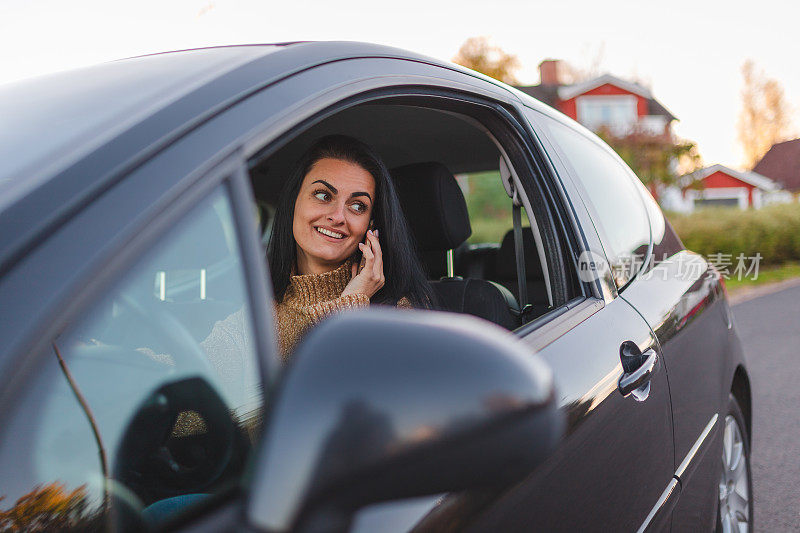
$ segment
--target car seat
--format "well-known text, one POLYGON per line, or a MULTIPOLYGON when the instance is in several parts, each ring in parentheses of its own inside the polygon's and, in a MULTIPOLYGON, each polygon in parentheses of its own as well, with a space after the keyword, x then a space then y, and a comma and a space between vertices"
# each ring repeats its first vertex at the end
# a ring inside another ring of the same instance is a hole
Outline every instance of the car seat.
MULTIPOLYGON (((436 162, 426 162, 408 165, 394 169, 391 173, 403 210, 419 249, 423 255, 445 258, 446 253, 462 245, 471 234, 471 228, 465 198, 455 178, 443 164, 436 162)), ((502 285, 481 279, 462 278, 449 271, 447 276, 430 282, 444 309, 449 311, 470 314, 488 320, 508 329, 515 329, 519 324, 518 304, 512 293, 502 285)))
MULTIPOLYGON (((533 305, 532 316, 538 316, 546 312, 549 307, 549 299, 541 263, 533 235, 529 227, 524 227, 522 232, 523 238, 524 257, 526 276, 527 294, 526 303, 533 305)), ((490 272, 490 277, 511 291, 514 296, 519 300, 518 289, 515 246, 513 230, 509 230, 504 236, 496 256, 493 267, 490 272)))

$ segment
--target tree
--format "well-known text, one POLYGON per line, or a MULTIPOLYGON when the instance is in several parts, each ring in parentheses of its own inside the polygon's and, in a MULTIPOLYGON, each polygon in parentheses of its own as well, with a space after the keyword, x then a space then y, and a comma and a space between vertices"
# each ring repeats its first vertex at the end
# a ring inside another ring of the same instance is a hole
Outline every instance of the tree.
POLYGON ((506 53, 500 48, 491 44, 487 37, 470 37, 463 43, 453 61, 456 63, 501 81, 512 85, 517 83, 515 72, 522 66, 516 56, 506 53))
POLYGON ((744 152, 744 163, 747 168, 752 168, 775 143, 786 139, 791 129, 791 109, 784 96, 783 88, 777 80, 766 77, 763 70, 757 69, 752 60, 746 60, 742 67, 743 84, 742 93, 742 108, 740 112, 738 124, 738 137, 744 152))
POLYGON ((684 186, 684 183, 677 183, 678 177, 698 170, 702 165, 702 160, 694 142, 676 139, 669 135, 656 134, 636 126, 632 131, 619 136, 606 129, 601 129, 597 134, 606 141, 631 168, 656 198, 661 188, 673 185, 684 186))
POLYGON ((37 532, 52 531, 84 531, 99 530, 101 523, 100 513, 91 509, 85 484, 71 491, 67 490, 63 483, 55 482, 37 486, 32 490, 18 499, 15 505, 5 511, 0 510, 0 531, 13 531, 37 532))

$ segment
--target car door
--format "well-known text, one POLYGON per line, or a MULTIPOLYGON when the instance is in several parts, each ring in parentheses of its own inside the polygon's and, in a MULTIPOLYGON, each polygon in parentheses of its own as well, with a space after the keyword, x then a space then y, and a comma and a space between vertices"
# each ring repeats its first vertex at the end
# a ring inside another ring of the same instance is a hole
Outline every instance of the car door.
MULTIPOLYGON (((610 292, 607 284, 589 296, 581 296, 517 332, 532 352, 538 352, 552 365, 560 395, 559 402, 570 418, 568 435, 554 456, 522 483, 491 494, 448 495, 446 504, 437 503, 438 498, 417 502, 389 502, 383 506, 387 516, 403 505, 418 519, 429 512, 427 524, 458 524, 478 530, 528 530, 535 527, 544 530, 598 530, 603 528, 636 529, 646 523, 663 526, 669 520, 668 506, 678 489, 673 477, 674 460, 668 383, 659 348, 646 321, 626 302, 610 292), (623 348, 630 353, 641 352, 653 357, 653 373, 646 391, 624 397, 619 391, 619 380, 624 375, 621 356, 623 348), (443 520, 434 520, 438 513, 443 520)), ((356 77, 352 85, 319 101, 312 100, 295 119, 309 115, 315 108, 320 110, 371 86, 376 79, 356 77)), ((455 82, 435 81, 440 87, 503 100, 511 106, 515 102, 509 93, 487 85, 482 91, 470 88, 471 79, 464 76, 455 82)), ((405 74, 416 71, 418 85, 427 67, 362 60, 363 67, 373 66, 372 76, 384 69, 405 74)), ((587 250, 602 250, 593 226, 578 227, 586 236, 582 245, 587 250)), ((295 88, 293 94, 310 92, 313 86, 306 84, 295 88)), ((395 79, 383 78, 379 84, 403 83, 402 75, 395 79)), ((257 138, 267 142, 277 134, 274 130, 257 138)), ((535 188, 529 183, 526 193, 532 198, 535 188)), ((569 208, 578 211, 586 208, 576 203, 569 208)), ((403 516, 405 524, 414 524, 415 520, 403 516)), ((283 94, 283 87, 274 87, 275 94, 283 94)), ((341 75, 343 64, 337 67, 336 76, 341 75)), ((564 220, 574 215, 563 213, 564 220)))
MULTIPOLYGON (((720 273, 702 257, 685 249, 649 192, 643 189, 642 196, 651 220, 653 245, 651 259, 646 262, 643 270, 624 292, 623 297, 638 309, 653 327, 670 369, 677 469, 676 474, 682 485, 681 497, 673 513, 673 530, 688 531, 701 527, 709 530, 716 527, 716 508, 719 502, 718 484, 721 474, 719 456, 724 436, 724 423, 729 394, 735 386, 736 362, 742 361, 741 349, 734 332, 731 311, 725 296, 720 273)), ((749 395, 739 390, 739 401, 749 406, 749 395)))
MULTIPOLYGON (((702 257, 685 250, 650 194, 626 165, 613 154, 595 148, 593 169, 605 164, 618 183, 618 189, 639 190, 640 207, 636 208, 633 194, 628 208, 591 190, 595 185, 590 178, 591 168, 573 168, 594 210, 594 216, 606 237, 610 232, 612 213, 620 213, 622 217, 630 217, 634 209, 646 211, 651 226, 651 243, 648 249, 641 248, 615 279, 623 297, 647 320, 657 336, 669 373, 673 410, 676 468, 675 477, 681 482, 681 498, 675 509, 675 527, 681 530, 700 526, 709 529, 714 528, 716 500, 715 484, 719 477, 718 454, 706 452, 720 448, 720 414, 726 406, 733 372, 730 362, 737 347, 730 339, 731 319, 718 274, 702 257)), ((566 138, 558 146, 565 159, 577 148, 566 138)), ((548 130, 554 137, 564 137, 565 128, 552 122, 548 130)))
MULTIPOLYGON (((669 526, 670 510, 680 489, 674 477, 674 455, 669 381, 661 350, 649 325, 633 306, 618 295, 604 272, 589 277, 582 270, 581 279, 593 289, 585 298, 579 297, 555 312, 548 322, 529 324, 517 332, 527 344, 547 361, 553 369, 561 403, 568 416, 567 434, 556 453, 526 481, 508 495, 487 515, 485 525, 497 520, 506 527, 517 529, 537 528, 562 531, 615 529, 636 530, 641 527, 664 528, 669 526), (636 353, 656 357, 646 394, 622 395, 620 388, 621 378, 626 374, 621 361, 622 354, 636 353)), ((560 215, 577 222, 584 256, 576 249, 572 269, 586 264, 586 258, 603 253, 602 243, 589 218, 586 208, 568 176, 569 169, 556 154, 551 144, 544 144, 548 156, 542 159, 544 172, 563 187, 565 204, 560 215)), ((645 227, 618 237, 631 251, 647 243, 649 232, 646 216, 637 222, 645 227)), ((533 127, 539 127, 541 119, 535 111, 526 109, 533 127)))
POLYGON ((619 359, 622 346, 633 344, 644 353, 652 350, 661 358, 654 337, 640 315, 624 300, 617 298, 606 304, 598 299, 590 298, 579 302, 546 325, 521 337, 553 368, 560 403, 568 418, 567 434, 556 452, 528 479, 503 499, 481 524, 499 523, 505 528, 516 530, 539 529, 549 531, 600 531, 610 527, 619 531, 634 530, 656 518, 661 527, 668 525, 668 510, 660 510, 662 494, 679 490, 673 479, 672 427, 667 376, 662 362, 656 363, 647 395, 640 398, 630 395, 624 398, 619 389, 619 382, 624 373, 619 359), (654 509, 660 513, 657 517, 648 516, 654 509))
POLYGON ((680 251, 653 265, 652 269, 640 275, 623 293, 623 297, 640 311, 654 327, 669 368, 675 430, 676 476, 682 482, 681 498, 675 509, 674 528, 678 531, 701 529, 712 530, 715 526, 721 463, 719 459, 723 435, 725 411, 732 380, 731 355, 738 347, 731 339, 731 317, 715 270, 700 257, 687 251, 680 251))

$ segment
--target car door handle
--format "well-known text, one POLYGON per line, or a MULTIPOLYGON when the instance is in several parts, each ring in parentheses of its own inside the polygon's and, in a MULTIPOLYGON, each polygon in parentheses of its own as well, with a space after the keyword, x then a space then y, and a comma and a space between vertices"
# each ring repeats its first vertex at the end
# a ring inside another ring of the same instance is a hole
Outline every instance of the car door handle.
POLYGON ((655 369, 658 358, 656 351, 652 348, 645 351, 642 355, 643 363, 636 369, 628 373, 624 373, 620 379, 618 385, 621 394, 626 397, 634 391, 648 384, 655 369))

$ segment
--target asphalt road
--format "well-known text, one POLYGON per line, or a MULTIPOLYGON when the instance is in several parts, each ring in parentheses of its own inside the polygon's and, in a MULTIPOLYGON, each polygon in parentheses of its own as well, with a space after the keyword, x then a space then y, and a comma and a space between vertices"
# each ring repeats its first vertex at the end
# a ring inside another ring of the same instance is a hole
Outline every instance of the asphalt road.
POLYGON ((752 465, 755 502, 754 526, 757 531, 800 531, 800 285, 735 305, 733 311, 749 366, 754 405, 752 465))

